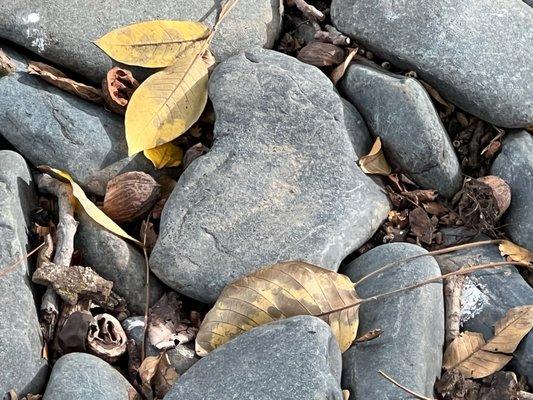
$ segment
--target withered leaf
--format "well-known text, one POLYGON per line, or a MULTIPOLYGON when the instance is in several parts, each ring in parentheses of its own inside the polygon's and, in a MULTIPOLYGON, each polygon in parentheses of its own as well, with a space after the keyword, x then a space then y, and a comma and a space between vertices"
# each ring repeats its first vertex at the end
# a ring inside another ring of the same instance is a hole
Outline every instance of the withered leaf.
POLYGON ((0 49, 0 76, 8 75, 16 71, 16 66, 12 60, 0 49))
POLYGON ((449 212, 449 209, 441 203, 440 202, 436 202, 430 201, 431 202, 423 203, 422 205, 425 210, 429 214, 433 215, 440 216, 444 215, 449 212))
POLYGON ((195 159, 208 152, 210 150, 206 146, 201 143, 198 143, 188 149, 185 154, 183 160, 183 169, 185 170, 195 159))
POLYGON ((102 93, 100 89, 77 82, 69 78, 61 71, 51 66, 44 63, 34 61, 30 61, 28 64, 27 70, 30 75, 37 75, 47 82, 61 89, 77 96, 83 99, 98 103, 103 103, 103 98, 102 93))
POLYGON ((445 113, 446 116, 450 115, 454 110, 455 109, 454 105, 450 103, 443 99, 439 92, 430 85, 422 80, 418 80, 424 87, 429 94, 440 104, 444 106, 446 110, 445 113))
POLYGON ((422 203, 434 201, 438 196, 437 191, 432 189, 419 189, 411 191, 405 191, 401 193, 403 195, 408 198, 416 204, 419 205, 422 203))
POLYGON ((409 212, 409 222, 411 229, 412 233, 422 242, 427 244, 431 244, 433 239, 433 235, 435 230, 435 225, 428 215, 426 211, 420 207, 416 207, 416 208, 409 212))
POLYGON ((352 61, 357 56, 358 48, 348 48, 348 54, 343 62, 336 67, 331 73, 330 78, 335 86, 341 80, 345 73, 348 67, 352 61))
POLYGON ((366 155, 360 158, 359 163, 360 166, 363 171, 368 174, 376 174, 388 176, 391 172, 391 168, 388 163, 383 152, 381 140, 378 136, 375 141, 368 155, 366 155))
POLYGON ((369 331, 364 334, 355 340, 356 343, 360 343, 369 341, 377 338, 383 333, 382 329, 377 328, 369 331))
POLYGON ((505 240, 499 245, 499 249, 502 256, 508 256, 512 261, 529 263, 533 263, 533 252, 530 251, 513 243, 513 242, 505 240))
POLYGON ((102 91, 105 102, 111 111, 121 115, 125 115, 126 107, 135 90, 139 87, 140 83, 135 79, 130 71, 117 67, 115 67, 108 71, 106 77, 102 82, 102 91))

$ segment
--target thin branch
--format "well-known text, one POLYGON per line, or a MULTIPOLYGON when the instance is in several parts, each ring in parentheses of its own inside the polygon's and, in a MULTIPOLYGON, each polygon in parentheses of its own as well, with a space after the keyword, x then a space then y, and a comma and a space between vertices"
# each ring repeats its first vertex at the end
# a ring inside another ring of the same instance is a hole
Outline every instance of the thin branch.
POLYGON ((422 257, 439 255, 461 250, 467 249, 490 244, 501 244, 504 240, 488 240, 486 241, 482 241, 454 246, 438 250, 433 251, 426 253, 408 257, 402 260, 396 260, 388 263, 384 265, 380 268, 366 275, 359 280, 354 283, 354 287, 357 287, 361 283, 367 279, 373 276, 391 268, 395 266, 401 267, 398 263, 403 263, 417 259, 422 257))
POLYGON ((288 0, 287 3, 288 6, 296 6, 308 19, 313 20, 317 20, 322 21, 325 19, 325 15, 319 10, 313 6, 309 4, 304 0, 288 0))
POLYGON ((427 397, 419 394, 413 391, 402 385, 386 374, 383 371, 379 370, 379 374, 381 375, 392 383, 396 386, 415 397, 418 399, 425 400, 436 400, 433 398, 427 397))
POLYGON ((147 241, 147 230, 149 225, 150 219, 150 213, 146 220, 145 227, 143 235, 143 251, 145 262, 146 271, 145 272, 145 304, 144 323, 141 344, 141 358, 140 362, 142 363, 145 358, 145 348, 146 336, 148 324, 148 318, 150 303, 149 298, 150 300, 150 281, 149 279, 150 275, 149 262, 146 243, 147 241))
POLYGON ((0 271, 0 277, 7 275, 13 271, 26 260, 31 256, 42 248, 45 245, 45 241, 25 255, 20 258, 12 264, 0 271))

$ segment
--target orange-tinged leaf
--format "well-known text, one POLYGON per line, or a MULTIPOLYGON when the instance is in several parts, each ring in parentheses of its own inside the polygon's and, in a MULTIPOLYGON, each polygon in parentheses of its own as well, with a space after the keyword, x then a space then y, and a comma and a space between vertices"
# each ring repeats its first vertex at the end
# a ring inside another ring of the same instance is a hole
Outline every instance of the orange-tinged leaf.
POLYGON ((533 263, 533 252, 519 246, 510 241, 505 240, 499 245, 499 249, 502 256, 508 256, 512 261, 529 263, 533 263))
POLYGON ((364 156, 360 158, 359 163, 362 170, 367 174, 376 174, 388 176, 391 172, 391 168, 388 163, 383 152, 381 140, 378 136, 375 141, 373 145, 369 154, 364 156))
POLYGON ((350 48, 348 54, 343 62, 336 67, 334 69, 332 72, 330 77, 334 85, 338 85, 337 84, 344 75, 348 67, 354 58, 357 54, 358 50, 358 48, 350 48))
POLYGON ((180 165, 183 160, 184 154, 183 150, 179 147, 169 142, 160 146, 156 147, 152 149, 144 150, 145 157, 149 159, 158 170, 165 167, 176 167, 180 165))

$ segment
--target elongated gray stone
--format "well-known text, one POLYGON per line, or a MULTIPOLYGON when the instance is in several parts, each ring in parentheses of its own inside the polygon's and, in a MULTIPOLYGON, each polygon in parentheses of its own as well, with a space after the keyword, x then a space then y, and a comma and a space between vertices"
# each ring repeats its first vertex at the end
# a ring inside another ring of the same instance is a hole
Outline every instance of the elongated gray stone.
POLYGON ((531 201, 533 198, 533 137, 526 131, 521 131, 507 135, 504 140, 501 153, 495 159, 491 169, 491 173, 502 178, 510 185, 512 194, 511 199, 511 204, 508 210, 504 215, 503 223, 503 227, 514 242, 533 251, 533 213, 531 209, 531 201))
MULTIPOLYGON (((358 330, 360 334, 379 328, 383 330, 382 336, 368 342, 356 343, 343 354, 343 388, 349 389, 352 397, 358 400, 390 400, 411 399, 411 396, 382 377, 377 371, 381 370, 415 392, 433 398, 433 384, 440 375, 444 338, 444 311, 442 285, 439 281, 417 289, 362 305, 359 312, 360 325, 358 330)), ((401 263, 395 267, 373 276, 362 282, 356 288, 359 296, 364 298, 402 288, 441 274, 438 265, 432 257, 424 257, 405 263, 401 263)), ((365 253, 349 264, 344 272, 354 282, 390 262, 404 259, 414 255, 427 253, 427 251, 415 245, 403 243, 393 243, 377 247, 365 253)))
POLYGON ((445 97, 460 107, 482 119, 503 127, 523 127, 533 124, 533 76, 530 71, 533 60, 533 9, 521 0, 419 0, 416 4, 403 1, 380 0, 372 1, 333 0, 331 8, 332 19, 337 28, 353 37, 356 41, 382 57, 407 70, 414 70, 445 97))
MULTIPOLYGON (((126 299, 129 310, 136 314, 144 314, 146 303, 145 289, 146 273, 146 265, 144 257, 138 249, 99 225, 84 213, 80 213, 79 218, 80 223, 75 238, 76 248, 81 251, 83 259, 82 264, 92 268, 102 277, 113 282, 113 291, 126 299)), ((163 292, 162 284, 152 275, 150 281, 150 304, 154 304, 161 296, 163 292)))
POLYGON ((348 69, 340 85, 341 91, 355 106, 361 113, 373 135, 381 138, 387 158, 392 163, 398 166, 423 188, 436 189, 446 197, 451 197, 460 189, 462 181, 460 165, 448 135, 425 89, 416 79, 395 75, 387 71, 354 62, 348 69))
POLYGON ((0 134, 31 162, 34 166, 47 165, 69 172, 84 188, 101 195, 104 194, 107 182, 119 173, 135 170, 139 170, 154 174, 154 169, 150 162, 141 155, 128 159, 124 126, 121 118, 105 110, 103 106, 97 105, 69 94, 50 85, 39 78, 26 74, 27 62, 26 57, 6 47, 1 47, 16 63, 18 72, 0 78, 0 134))
POLYGON ((241 335, 212 352, 192 366, 184 375, 180 377, 164 398, 164 400, 209 400, 232 399, 276 400, 314 399, 343 400, 340 386, 341 364, 341 356, 338 344, 327 324, 316 317, 299 316, 261 326, 241 335))
POLYGON ((26 254, 29 249, 27 234, 30 223, 30 210, 36 206, 36 202, 31 175, 24 159, 19 155, 10 151, 0 151, 0 322, 0 397, 14 389, 19 396, 29 393, 39 393, 44 385, 48 370, 47 361, 41 356, 44 343, 42 338, 31 282, 31 268, 26 260, 11 270, 10 266, 26 254))
MULTIPOLYGON (((221 0, 191 0, 139 2, 135 0, 111 0, 100 2, 85 1, 74 4, 67 0, 35 2, 30 0, 3 0, 0 12, 0 37, 6 38, 35 52, 49 60, 69 68, 92 80, 100 82, 113 65, 111 59, 102 52, 93 42, 110 31, 133 23, 158 19, 171 20, 202 20, 212 26, 220 9, 221 0)), ((253 46, 262 46, 271 47, 276 39, 280 29, 282 7, 279 0, 241 0, 227 16, 214 39, 211 48, 216 58, 221 60, 253 46)))
POLYGON ((134 398, 135 390, 123 376, 109 364, 97 357, 86 353, 70 353, 60 358, 54 366, 45 392, 43 396, 43 400, 71 400, 75 399, 84 400, 129 400, 134 398))
POLYGON ((223 63, 215 70, 210 83, 210 94, 216 113, 215 142, 211 151, 191 164, 181 177, 163 211, 160 236, 151 256, 150 265, 155 274, 167 285, 188 296, 207 302, 214 302, 225 285, 266 265, 285 260, 302 260, 331 269, 337 269, 343 258, 370 238, 387 214, 389 207, 387 198, 377 185, 356 166, 357 157, 346 128, 343 102, 326 76, 316 68, 274 51, 258 49, 234 57, 223 63))
POLYGON ((345 125, 356 154, 358 158, 368 154, 372 146, 373 142, 372 137, 368 130, 366 124, 361 115, 351 103, 344 99, 343 98, 344 111, 345 125))

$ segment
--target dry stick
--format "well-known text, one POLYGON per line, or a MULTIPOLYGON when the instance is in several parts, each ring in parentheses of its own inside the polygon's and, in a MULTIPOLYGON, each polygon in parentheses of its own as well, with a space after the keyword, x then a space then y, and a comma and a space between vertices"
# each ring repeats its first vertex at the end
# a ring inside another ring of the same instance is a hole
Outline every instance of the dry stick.
POLYGON ((413 391, 402 385, 386 374, 383 371, 379 370, 378 372, 385 378, 398 387, 415 397, 422 400, 435 400, 434 398, 430 398, 419 394, 413 391))
MULTIPOLYGON (((444 289, 445 319, 445 348, 460 334, 461 300, 461 296, 466 276, 462 275, 458 275, 445 279, 443 283, 444 289)), ((441 272, 446 273, 451 272, 455 269, 448 268, 443 266, 441 272)))
POLYGON ((309 4, 304 0, 288 0, 286 5, 292 6, 296 6, 305 16, 311 20, 315 19, 321 21, 325 20, 325 15, 315 7, 309 4))
POLYGON ((498 239, 496 240, 492 240, 482 241, 454 246, 417 255, 406 258, 402 260, 397 260, 387 263, 377 270, 370 273, 364 276, 359 280, 354 283, 354 287, 356 287, 361 283, 367 279, 373 276, 391 268, 395 266, 401 267, 400 263, 404 263, 416 259, 427 256, 432 256, 444 254, 449 253, 455 251, 467 249, 485 245, 494 244, 501 244, 503 240, 498 239))
POLYGON ((45 245, 45 241, 25 255, 20 258, 12 264, 0 271, 0 277, 7 275, 13 271, 26 260, 31 256, 42 248, 45 245))
POLYGON ((150 304, 149 300, 150 296, 149 278, 150 274, 149 266, 149 262, 146 243, 147 239, 147 231, 150 219, 150 214, 149 214, 146 221, 145 226, 143 237, 143 251, 145 262, 146 271, 145 282, 145 304, 144 323, 142 336, 141 347, 141 358, 140 363, 142 364, 145 358, 145 349, 146 335, 148 323, 148 316, 150 304))
POLYGON ((436 282, 453 276, 466 275, 475 271, 509 265, 523 266, 524 267, 533 269, 528 263, 522 262, 499 262, 482 264, 454 271, 446 274, 433 277, 413 285, 391 291, 367 298, 360 299, 354 303, 319 314, 316 314, 312 316, 320 317, 354 307, 358 306, 361 304, 376 300, 396 294, 412 290, 421 287, 430 283, 436 282))

